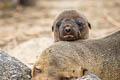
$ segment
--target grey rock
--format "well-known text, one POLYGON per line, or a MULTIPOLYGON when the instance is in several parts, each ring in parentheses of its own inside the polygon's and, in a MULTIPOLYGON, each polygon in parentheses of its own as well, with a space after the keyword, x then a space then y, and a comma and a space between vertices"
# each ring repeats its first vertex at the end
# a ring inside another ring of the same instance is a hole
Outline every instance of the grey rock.
POLYGON ((94 74, 87 74, 82 77, 75 80, 101 80, 99 77, 94 74))
POLYGON ((5 53, 1 51, 0 52, 0 80, 31 80, 31 69, 19 61, 13 57, 12 57, 5 53))

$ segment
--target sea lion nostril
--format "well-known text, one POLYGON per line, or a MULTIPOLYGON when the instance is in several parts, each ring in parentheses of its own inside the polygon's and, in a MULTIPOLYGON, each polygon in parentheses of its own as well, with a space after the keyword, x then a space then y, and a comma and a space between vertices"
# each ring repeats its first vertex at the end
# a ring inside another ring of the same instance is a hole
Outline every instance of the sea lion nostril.
POLYGON ((66 33, 68 33, 72 31, 73 30, 69 27, 66 27, 65 30, 66 33))
POLYGON ((65 29, 66 32, 70 32, 72 30, 70 29, 65 29))

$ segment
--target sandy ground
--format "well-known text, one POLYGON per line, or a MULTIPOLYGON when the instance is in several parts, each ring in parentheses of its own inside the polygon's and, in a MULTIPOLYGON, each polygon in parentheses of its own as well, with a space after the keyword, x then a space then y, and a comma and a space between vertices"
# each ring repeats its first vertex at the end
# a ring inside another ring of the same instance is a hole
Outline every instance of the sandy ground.
MULTIPOLYGON (((35 38, 46 37, 50 37, 52 38, 51 26, 55 17, 58 13, 64 9, 77 9, 87 17, 92 26, 92 28, 90 31, 90 38, 92 38, 101 37, 116 31, 120 29, 120 7, 120 1, 118 0, 38 0, 36 4, 36 5, 37 6, 24 8, 20 6, 13 10, 8 10, 10 9, 3 11, 2 9, 0 12, 0 49, 5 51, 9 53, 9 51, 13 49, 19 45, 30 40, 35 38)), ((44 42, 41 42, 42 45, 44 45, 44 42)))

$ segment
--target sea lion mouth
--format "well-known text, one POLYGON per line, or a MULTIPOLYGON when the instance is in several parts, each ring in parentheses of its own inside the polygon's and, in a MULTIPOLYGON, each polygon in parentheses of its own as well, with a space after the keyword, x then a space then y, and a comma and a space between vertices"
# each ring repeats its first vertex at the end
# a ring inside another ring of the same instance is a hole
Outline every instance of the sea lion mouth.
POLYGON ((74 35, 65 35, 64 38, 74 38, 74 35))
POLYGON ((66 40, 74 40, 75 38, 75 36, 73 35, 66 35, 62 37, 66 40))

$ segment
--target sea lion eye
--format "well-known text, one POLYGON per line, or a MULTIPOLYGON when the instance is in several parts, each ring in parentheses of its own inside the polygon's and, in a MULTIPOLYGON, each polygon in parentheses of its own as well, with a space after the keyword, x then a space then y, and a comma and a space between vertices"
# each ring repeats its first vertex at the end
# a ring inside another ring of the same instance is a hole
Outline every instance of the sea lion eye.
POLYGON ((60 27, 61 23, 61 21, 60 21, 55 24, 57 25, 55 26, 60 27))
POLYGON ((84 23, 80 21, 75 22, 80 26, 80 27, 84 25, 84 23))
POLYGON ((70 80, 70 78, 66 77, 61 77, 60 80, 70 80))

